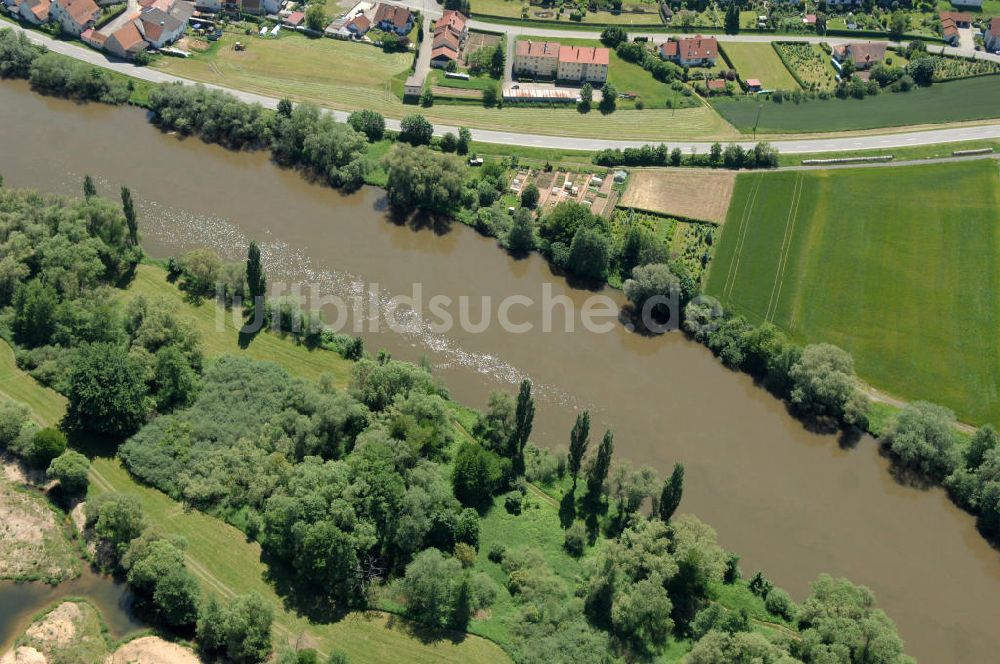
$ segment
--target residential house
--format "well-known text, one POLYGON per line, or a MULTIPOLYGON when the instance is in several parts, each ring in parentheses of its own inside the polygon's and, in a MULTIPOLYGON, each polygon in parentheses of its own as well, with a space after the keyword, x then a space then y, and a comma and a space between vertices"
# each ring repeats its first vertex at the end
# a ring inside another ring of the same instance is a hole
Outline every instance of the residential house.
POLYGON ((19 14, 19 7, 21 3, 21 0, 2 0, 3 5, 11 14, 15 15, 19 14))
POLYGON ((282 23, 290 27, 297 28, 304 23, 305 15, 303 11, 296 11, 282 19, 282 23))
POLYGON ((556 78, 563 81, 576 81, 602 84, 607 80, 609 61, 609 49, 597 47, 565 46, 561 45, 559 49, 556 78))
POLYGON ((101 10, 93 0, 53 0, 50 11, 50 18, 59 23, 62 30, 66 33, 79 36, 86 29, 94 26, 101 10))
POLYGON ((856 70, 866 70, 885 59, 888 44, 884 42, 865 42, 863 43, 852 43, 836 46, 832 49, 834 58, 842 64, 849 59, 856 70))
POLYGON ((948 17, 941 17, 941 33, 943 38, 952 45, 956 45, 959 41, 960 36, 955 21, 948 17))
POLYGON ((177 40, 185 32, 187 25, 187 20, 182 20, 168 12, 158 7, 151 6, 142 9, 135 23, 145 41, 155 48, 159 49, 177 40))
POLYGON ((406 36, 412 29, 415 18, 413 14, 408 8, 397 6, 382 2, 376 6, 373 22, 379 29, 387 32, 391 31, 400 36, 406 36))
POLYGON ((465 17, 460 12, 449 10, 435 23, 432 40, 431 65, 437 67, 446 67, 449 62, 457 61, 463 44, 468 34, 465 17))
POLYGON ((223 9, 232 14, 236 14, 263 15, 266 11, 262 0, 223 0, 223 9))
POLYGON ((108 37, 105 43, 105 49, 109 52, 121 58, 127 59, 131 59, 147 48, 147 44, 136 25, 136 21, 127 21, 124 25, 108 37))
POLYGON ((278 14, 282 7, 282 0, 263 0, 262 4, 265 14, 270 16, 274 16, 278 14))
POLYGON ((745 80, 748 92, 752 93, 756 93, 762 91, 762 85, 760 80, 755 78, 745 80))
POLYGON ((972 27, 972 16, 967 12, 940 12, 939 16, 941 23, 941 33, 945 40, 954 45, 958 43, 960 38, 959 33, 959 29, 967 29, 972 27))
POLYGON ((984 40, 985 48, 990 51, 1000 51, 1000 17, 994 17, 990 22, 988 27, 984 33, 984 40))
POLYGON ((525 75, 537 78, 555 78, 557 69, 560 44, 555 42, 528 41, 516 41, 513 66, 513 72, 518 75, 525 75))
POLYGON ((355 36, 360 37, 365 35, 371 29, 371 21, 363 14, 358 14, 345 25, 345 29, 355 36))
POLYGON ((52 4, 50 0, 23 0, 18 7, 18 15, 22 18, 30 23, 37 25, 45 23, 49 20, 52 4))
POLYGON ((803 24, 807 26, 815 27, 817 20, 817 16, 814 12, 809 14, 806 14, 803 18, 803 24))
POLYGON ((718 58, 718 41, 713 37, 704 37, 699 34, 694 37, 668 41, 660 45, 660 52, 661 58, 683 66, 703 66, 710 67, 715 66, 718 58))
POLYGON ((93 28, 89 28, 80 35, 82 41, 99 50, 104 50, 106 42, 109 37, 93 28))

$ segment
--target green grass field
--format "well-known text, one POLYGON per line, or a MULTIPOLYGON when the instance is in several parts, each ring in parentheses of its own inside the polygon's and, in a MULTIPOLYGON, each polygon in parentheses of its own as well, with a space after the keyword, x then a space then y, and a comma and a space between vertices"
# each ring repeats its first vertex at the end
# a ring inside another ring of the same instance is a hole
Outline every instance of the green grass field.
POLYGON ((756 43, 722 42, 720 45, 737 71, 741 79, 755 78, 760 80, 765 89, 797 90, 801 88, 780 59, 770 43, 756 43))
MULTIPOLYGON (((434 123, 475 128, 582 137, 614 136, 625 139, 658 141, 672 139, 724 139, 735 137, 738 133, 706 104, 672 110, 665 107, 666 86, 649 94, 643 111, 621 110, 609 115, 593 112, 582 115, 573 108, 485 108, 478 104, 440 104, 427 108, 404 104, 395 90, 400 92, 412 59, 410 54, 386 54, 373 46, 330 39, 310 39, 300 34, 285 32, 277 39, 262 39, 228 32, 209 51, 186 58, 159 58, 154 65, 157 69, 189 79, 275 97, 287 97, 341 110, 373 109, 395 119, 418 112, 434 123), (248 43, 247 50, 238 52, 231 47, 238 40, 248 43)), ((612 80, 621 92, 633 84, 628 73, 619 81, 612 73, 612 80)), ((651 76, 634 65, 629 65, 654 82, 651 76)))
POLYGON ((751 132, 760 112, 757 132, 776 133, 829 132, 976 120, 1000 117, 1000 76, 985 76, 976 78, 938 83, 926 88, 917 88, 906 93, 885 93, 861 100, 851 99, 813 100, 796 104, 790 102, 776 103, 766 100, 759 102, 750 98, 720 99, 711 102, 715 109, 741 132, 751 132))
POLYGON ((874 386, 905 399, 925 399, 947 405, 968 423, 1000 422, 1000 344, 995 333, 1000 316, 1000 180, 996 161, 981 160, 963 163, 740 175, 707 284, 708 292, 720 298, 726 307, 758 322, 770 319, 799 342, 832 342, 854 353, 859 375, 874 386))

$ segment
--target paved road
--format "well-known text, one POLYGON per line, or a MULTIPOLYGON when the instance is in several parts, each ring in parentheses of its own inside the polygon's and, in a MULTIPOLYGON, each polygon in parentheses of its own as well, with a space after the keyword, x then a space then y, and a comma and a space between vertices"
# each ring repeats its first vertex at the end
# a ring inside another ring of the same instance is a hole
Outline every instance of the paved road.
MULTIPOLYGON (((772 141, 772 145, 784 153, 793 154, 904 147, 972 140, 1000 139, 1000 124, 979 125, 851 137, 835 137, 772 141)), ((192 82, 149 67, 138 67, 131 63, 111 58, 104 54, 78 44, 56 40, 42 33, 25 30, 31 41, 47 46, 50 50, 107 69, 155 83, 175 82, 192 82)), ((596 150, 607 148, 622 148, 642 145, 645 141, 626 141, 609 138, 584 139, 478 129, 472 129, 473 140, 490 143, 565 149, 596 150)), ((279 99, 213 85, 207 87, 223 90, 246 102, 258 103, 267 108, 275 108, 279 99)), ((706 142, 670 142, 670 146, 686 151, 706 152, 712 143, 706 142)), ((457 133, 457 127, 435 125, 435 131, 438 135, 448 132, 457 133)), ((387 118, 387 127, 398 131, 400 121, 387 118)), ((330 111, 339 121, 346 120, 348 112, 330 111)), ((743 147, 752 147, 753 141, 742 141, 743 147)), ((18 30, 24 30, 18 26, 11 26, 18 30)))

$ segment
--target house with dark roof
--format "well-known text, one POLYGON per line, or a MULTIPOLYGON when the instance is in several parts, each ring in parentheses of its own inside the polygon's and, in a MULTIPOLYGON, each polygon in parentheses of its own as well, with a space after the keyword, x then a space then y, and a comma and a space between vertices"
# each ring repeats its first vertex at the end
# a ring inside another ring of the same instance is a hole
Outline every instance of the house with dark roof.
POLYGON ((66 33, 79 36, 86 29, 94 26, 100 14, 100 10, 94 0, 53 0, 50 11, 50 18, 59 23, 62 30, 66 33))
POLYGON ((667 41, 660 45, 660 55, 662 59, 673 62, 682 66, 703 66, 710 67, 715 66, 718 56, 718 41, 713 37, 704 37, 699 34, 694 37, 667 41))
POLYGON ((397 6, 383 2, 378 4, 375 10, 373 21, 376 27, 387 32, 394 32, 400 36, 406 36, 412 29, 415 18, 413 14, 408 8, 397 6))

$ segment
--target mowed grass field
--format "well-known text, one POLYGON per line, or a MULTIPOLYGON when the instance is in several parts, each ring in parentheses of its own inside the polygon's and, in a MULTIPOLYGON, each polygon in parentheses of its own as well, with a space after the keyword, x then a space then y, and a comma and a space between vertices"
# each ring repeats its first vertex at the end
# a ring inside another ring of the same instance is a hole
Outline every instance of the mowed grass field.
POLYGON ((719 45, 729 58, 742 79, 754 78, 759 79, 765 89, 795 90, 800 88, 797 82, 785 66, 770 43, 753 43, 723 42, 719 45))
POLYGON ((715 109, 727 120, 742 132, 752 132, 759 113, 758 133, 790 133, 842 131, 987 119, 1000 117, 1000 76, 984 76, 975 78, 938 83, 926 88, 917 88, 905 93, 887 92, 860 100, 852 99, 813 100, 796 104, 790 102, 776 103, 766 100, 759 102, 750 98, 721 99, 711 102, 715 109))
POLYGON ((1000 341, 997 334, 1000 313, 1000 167, 994 159, 901 167, 744 174, 739 175, 726 223, 707 282, 707 291, 721 299, 725 307, 758 322, 770 319, 798 342, 832 342, 854 354, 859 375, 872 385, 902 398, 931 400, 954 409, 965 422, 1000 422, 1000 341))
MULTIPOLYGON (((659 106, 652 103, 670 91, 662 83, 643 111, 623 110, 607 115, 594 111, 583 115, 574 108, 486 108, 476 104, 440 104, 427 108, 406 104, 392 91, 394 85, 400 88, 412 61, 411 54, 386 54, 372 46, 325 38, 311 39, 299 34, 284 31, 278 39, 227 33, 210 50, 187 58, 161 58, 154 64, 157 69, 181 77, 278 98, 285 97, 340 110, 373 109, 395 119, 418 112, 437 124, 494 130, 595 138, 613 136, 617 138, 652 141, 689 139, 722 140, 738 136, 738 132, 707 104, 673 110, 666 108, 664 96, 659 106), (236 40, 247 44, 246 51, 234 51, 236 40)), ((627 71, 621 81, 612 74, 612 80, 622 92, 632 86, 627 71)), ((630 64, 652 82, 652 77, 635 65, 630 64)))

